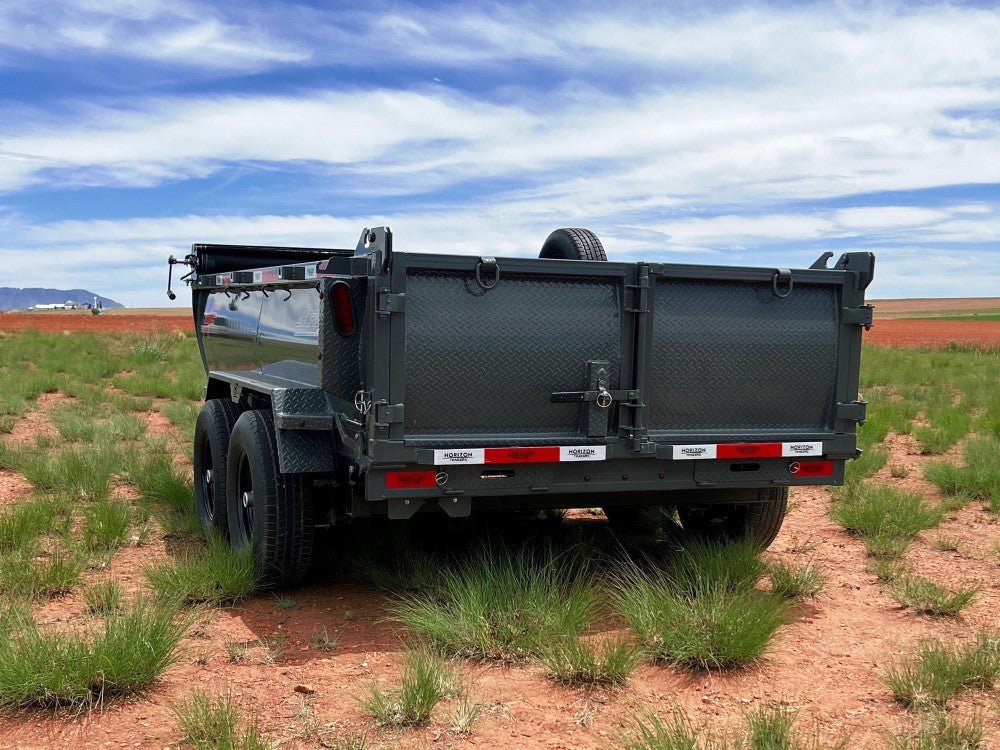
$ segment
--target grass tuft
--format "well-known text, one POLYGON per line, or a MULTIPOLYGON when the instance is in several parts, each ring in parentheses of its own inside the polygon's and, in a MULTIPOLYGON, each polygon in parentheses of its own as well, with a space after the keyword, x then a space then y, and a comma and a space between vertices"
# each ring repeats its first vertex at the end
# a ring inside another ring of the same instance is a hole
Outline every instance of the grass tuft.
POLYGON ((763 562, 754 567, 738 548, 726 547, 711 551, 706 548, 696 547, 685 551, 676 568, 666 571, 646 572, 634 565, 626 565, 619 571, 614 600, 619 612, 639 635, 645 649, 655 660, 695 669, 727 668, 740 666, 754 661, 765 651, 784 619, 786 604, 776 596, 753 587, 764 568, 763 562), (733 569, 726 569, 726 552, 733 548, 733 569), (699 568, 698 561, 714 560, 714 564, 699 568))
POLYGON ((124 502, 110 499, 104 499, 90 505, 84 512, 83 542, 85 547, 89 552, 110 554, 124 546, 129 537, 129 532, 132 525, 134 513, 132 508, 124 502))
POLYGON ((783 599, 797 599, 814 596, 822 590, 824 583, 824 576, 821 570, 813 564, 797 565, 775 562, 768 566, 769 577, 771 581, 772 593, 783 599))
POLYGON ((910 575, 904 575, 895 578, 889 588, 889 593, 903 605, 911 608, 919 614, 942 616, 955 616, 973 601, 978 592, 976 588, 963 588, 953 592, 942 587, 923 577, 910 575))
POLYGON ((981 501, 994 513, 1000 514, 1000 437, 984 437, 969 442, 965 449, 965 466, 960 467, 946 462, 938 462, 928 465, 925 470, 925 477, 947 495, 958 498, 973 498, 981 501))
POLYGON ((942 706, 957 692, 964 688, 990 689, 1000 675, 1000 636, 982 635, 975 643, 963 646, 949 646, 938 641, 923 641, 917 655, 903 660, 887 673, 885 681, 897 700, 904 705, 913 707, 942 706))
POLYGON ((926 713, 920 720, 919 727, 916 732, 896 736, 893 740, 893 750, 976 750, 982 747, 985 735, 982 723, 977 716, 966 719, 951 715, 939 710, 926 713))
POLYGON ((81 709, 115 696, 136 694, 148 687, 177 657, 177 646, 187 626, 176 617, 176 609, 166 605, 139 600, 107 618, 100 631, 53 632, 40 630, 34 623, 28 623, 13 632, 0 635, 0 706, 9 710, 35 708, 72 708, 81 709))
POLYGON ((186 700, 174 708, 175 717, 187 743, 197 750, 265 750, 271 745, 264 738, 257 720, 245 721, 240 706, 230 694, 213 697, 205 692, 196 689, 186 700))
POLYGON ((450 654, 485 660, 518 661, 537 656, 552 639, 578 636, 593 620, 599 592, 584 576, 585 566, 579 556, 569 552, 558 554, 551 550, 536 552, 523 548, 517 551, 501 548, 483 550, 467 559, 439 569, 437 587, 431 592, 404 595, 394 608, 395 618, 450 654))
POLYGON ((608 639, 598 643, 582 638, 563 638, 556 640, 542 651, 541 660, 552 678, 565 685, 581 686, 620 686, 626 684, 640 659, 642 650, 626 638, 608 639))
POLYGON ((107 616, 118 611, 124 597, 124 593, 120 584, 112 581, 94 583, 83 591, 83 597, 89 613, 100 616, 107 616))
POLYGON ((428 651, 414 651, 407 655, 400 688, 397 692, 387 693, 375 682, 368 687, 368 694, 361 699, 361 706, 371 714, 378 724, 385 726, 417 726, 427 724, 434 708, 439 702, 456 694, 459 687, 459 678, 449 663, 441 657, 428 651))
POLYGON ((146 569, 146 576, 155 591, 163 598, 182 603, 233 604, 251 595, 260 585, 260 576, 255 567, 251 549, 234 550, 222 538, 212 538, 204 549, 186 559, 146 569))
POLYGON ((680 711, 676 711, 667 719, 662 719, 651 713, 634 716, 631 720, 625 736, 621 738, 620 745, 621 750, 699 750, 699 733, 695 730, 687 716, 680 711))
POLYGON ((894 558, 901 557, 909 543, 920 531, 937 526, 945 518, 942 510, 930 505, 922 496, 883 485, 859 484, 844 488, 831 508, 832 516, 846 529, 862 538, 872 557, 894 558))

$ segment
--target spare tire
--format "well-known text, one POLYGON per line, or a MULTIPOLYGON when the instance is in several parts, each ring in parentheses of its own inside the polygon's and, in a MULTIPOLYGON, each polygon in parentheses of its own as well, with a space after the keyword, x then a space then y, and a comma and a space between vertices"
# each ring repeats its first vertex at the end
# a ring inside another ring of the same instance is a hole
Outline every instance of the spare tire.
POLYGON ((539 258, 550 259, 607 261, 607 255, 599 238, 592 232, 586 229, 578 228, 562 228, 554 231, 548 236, 540 251, 539 258))

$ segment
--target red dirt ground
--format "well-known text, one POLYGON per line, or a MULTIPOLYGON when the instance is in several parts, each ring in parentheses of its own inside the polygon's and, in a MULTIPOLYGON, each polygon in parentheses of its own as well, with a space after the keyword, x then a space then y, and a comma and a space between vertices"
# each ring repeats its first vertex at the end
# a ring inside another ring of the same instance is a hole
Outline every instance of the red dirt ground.
POLYGON ((39 313, 8 313, 0 314, 0 330, 14 331, 33 330, 50 333, 71 332, 120 333, 152 333, 160 331, 179 331, 186 332, 194 330, 191 315, 125 315, 105 314, 96 316, 92 314, 41 312, 39 313))
POLYGON ((945 348, 952 344, 988 348, 1000 348, 1000 321, 957 321, 917 319, 876 319, 872 329, 864 334, 864 339, 867 343, 879 346, 901 348, 945 348))

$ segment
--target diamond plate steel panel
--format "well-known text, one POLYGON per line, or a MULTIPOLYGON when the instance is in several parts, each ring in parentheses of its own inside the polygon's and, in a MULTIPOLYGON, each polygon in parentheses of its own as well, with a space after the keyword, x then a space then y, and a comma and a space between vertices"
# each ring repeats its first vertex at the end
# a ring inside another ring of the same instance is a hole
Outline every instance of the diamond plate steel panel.
POLYGON ((359 330, 351 336, 343 336, 336 331, 329 299, 329 288, 334 280, 326 279, 323 283, 324 298, 322 302, 319 326, 319 349, 323 358, 318 362, 319 376, 319 387, 352 403, 355 394, 360 388, 360 345, 363 335, 360 330, 366 307, 366 290, 364 281, 354 280, 350 282, 356 320, 359 330))
POLYGON ((327 431, 310 431, 278 429, 276 433, 279 456, 279 465, 282 472, 290 474, 334 471, 335 461, 332 433, 327 431))
POLYGON ((587 390, 587 360, 608 360, 612 387, 617 389, 621 356, 621 294, 618 280, 549 275, 505 275, 495 289, 486 291, 479 287, 470 272, 413 270, 407 277, 405 324, 406 348, 405 433, 414 436, 438 434, 579 435, 583 408, 578 404, 552 404, 549 399, 553 391, 587 390))
POLYGON ((704 280, 659 279, 655 285, 653 331, 645 400, 649 407, 649 430, 665 432, 684 430, 826 430, 831 426, 838 363, 839 291, 833 286, 796 284, 790 296, 781 300, 773 294, 770 283, 727 282, 704 280))

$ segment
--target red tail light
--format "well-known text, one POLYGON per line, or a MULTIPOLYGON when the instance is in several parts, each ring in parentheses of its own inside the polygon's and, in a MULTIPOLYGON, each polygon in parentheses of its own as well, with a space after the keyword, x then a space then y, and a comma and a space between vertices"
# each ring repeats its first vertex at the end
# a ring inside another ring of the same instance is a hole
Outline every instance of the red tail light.
POLYGON ((810 477, 833 476, 835 466, 833 461, 824 460, 818 461, 797 461, 789 464, 789 469, 790 473, 797 477, 810 477))
POLYGON ((432 471, 390 471, 386 473, 385 485, 387 489, 424 489, 437 487, 436 472, 432 471))
POLYGON ((337 281, 332 286, 330 292, 330 303, 332 307, 335 327, 338 333, 345 336, 352 335, 356 329, 356 323, 350 285, 343 281, 337 281))

